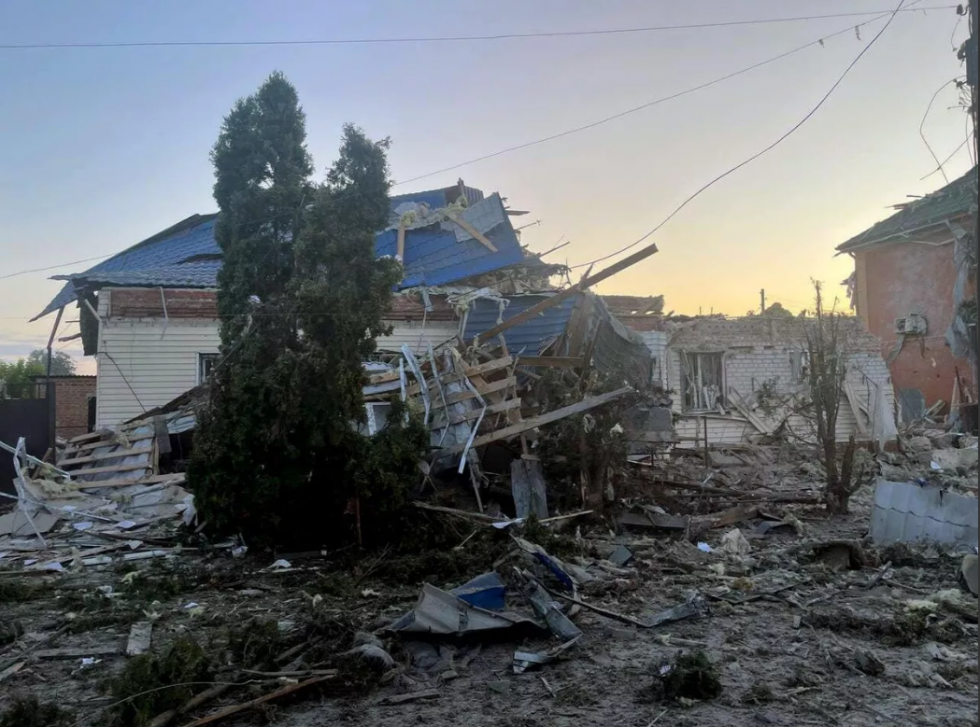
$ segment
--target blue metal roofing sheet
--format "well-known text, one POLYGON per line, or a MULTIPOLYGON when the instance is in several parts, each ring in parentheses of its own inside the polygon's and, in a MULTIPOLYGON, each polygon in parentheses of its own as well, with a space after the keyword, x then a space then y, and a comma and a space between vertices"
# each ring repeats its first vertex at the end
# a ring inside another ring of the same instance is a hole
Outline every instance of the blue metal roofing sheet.
MULTIPOLYGON (((74 301, 76 296, 73 280, 105 285, 213 288, 217 286, 217 274, 221 260, 200 260, 200 256, 220 256, 220 250, 214 238, 215 215, 195 224, 194 218, 188 218, 189 226, 170 235, 164 233, 132 247, 82 273, 55 277, 70 280, 38 318, 74 301)), ((476 240, 458 242, 455 233, 438 225, 405 232, 405 277, 398 287, 405 288, 421 285, 443 285, 496 270, 520 262, 525 257, 518 238, 504 211, 499 194, 482 200, 484 204, 499 206, 502 223, 485 234, 497 249, 495 253, 476 240)), ((375 248, 377 256, 396 254, 397 231, 378 233, 375 248)), ((424 201, 428 195, 438 204, 445 205, 444 189, 394 198, 392 202, 408 200, 424 201), (436 192, 442 195, 440 204, 436 192)), ((466 188, 467 196, 483 194, 479 191, 466 188)))
MULTIPOLYGON (((504 335, 510 354, 539 355, 543 349, 565 330, 578 296, 573 296, 526 321, 505 331, 504 335)), ((495 300, 479 299, 471 305, 466 322, 464 337, 468 340, 490 329, 498 323, 498 319, 507 320, 525 311, 548 297, 547 295, 527 295, 511 297, 501 316, 499 305, 495 300)))

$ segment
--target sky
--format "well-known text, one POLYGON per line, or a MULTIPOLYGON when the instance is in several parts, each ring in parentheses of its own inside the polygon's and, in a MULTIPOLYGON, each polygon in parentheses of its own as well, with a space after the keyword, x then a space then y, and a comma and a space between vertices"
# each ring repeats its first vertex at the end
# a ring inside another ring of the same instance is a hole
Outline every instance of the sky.
MULTIPOLYGON (((500 193, 517 209, 530 210, 522 240, 535 252, 570 243, 545 259, 578 266, 632 243, 657 225, 698 188, 776 140, 810 111, 885 21, 853 29, 873 15, 789 22, 600 35, 448 42, 335 45, 0 49, 0 276, 41 267, 54 269, 0 279, 0 359, 20 356, 47 343, 54 316, 28 323, 60 289, 48 276, 83 270, 93 264, 71 262, 115 253, 192 214, 214 211, 209 150, 233 101, 254 91, 271 71, 280 70, 295 84, 307 116, 308 144, 321 177, 336 155, 342 124, 354 121, 371 136, 392 138, 390 162, 395 183, 601 119, 717 78, 840 31, 848 32, 747 73, 588 130, 396 187, 395 193, 446 186, 462 177, 468 185, 500 193)), ((890 214, 889 206, 944 185, 919 129, 942 161, 971 133, 953 85, 941 89, 923 123, 930 97, 964 71, 954 52, 969 31, 948 1, 920 0, 925 12, 902 12, 819 110, 782 144, 704 192, 651 237, 660 252, 598 286, 600 294, 665 295, 668 311, 743 314, 759 306, 760 292, 794 311, 811 304, 813 278, 841 297, 851 261, 835 255, 835 246, 890 214)), ((160 41, 290 40, 480 35, 681 25, 891 10, 894 0, 707 0, 684 4, 666 0, 500 0, 494 3, 379 0, 344 2, 225 0, 156 3, 5 0, 0 5, 0 44, 160 41)), ((971 168, 968 144, 944 166, 950 180, 971 168)), ((70 307, 58 336, 78 331, 70 307)), ((80 358, 79 342, 56 345, 80 358)))

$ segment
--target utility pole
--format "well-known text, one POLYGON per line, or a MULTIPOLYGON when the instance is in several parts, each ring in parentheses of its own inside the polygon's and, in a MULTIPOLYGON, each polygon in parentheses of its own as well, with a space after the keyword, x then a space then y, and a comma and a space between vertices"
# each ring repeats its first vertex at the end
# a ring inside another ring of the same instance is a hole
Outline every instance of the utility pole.
POLYGON ((760 290, 761 305, 760 306, 760 314, 764 314, 766 309, 766 301, 765 292, 764 288, 760 290))
MULTIPOLYGON (((971 107, 970 111, 973 115, 974 127, 974 143, 976 152, 974 158, 980 160, 980 82, 978 78, 980 74, 980 60, 978 50, 980 46, 980 0, 970 0, 969 4, 970 36, 961 49, 959 54, 961 59, 965 59, 967 74, 967 82, 971 89, 971 107)), ((973 329, 972 343, 975 358, 974 379, 975 390, 980 390, 980 353, 977 346, 978 339, 976 323, 973 329)), ((975 212, 974 231, 975 261, 980 261, 980 211, 975 212)), ((977 276, 975 280, 974 300, 980 299, 980 264, 976 270, 977 276)), ((975 186, 975 191, 979 188, 975 186)))

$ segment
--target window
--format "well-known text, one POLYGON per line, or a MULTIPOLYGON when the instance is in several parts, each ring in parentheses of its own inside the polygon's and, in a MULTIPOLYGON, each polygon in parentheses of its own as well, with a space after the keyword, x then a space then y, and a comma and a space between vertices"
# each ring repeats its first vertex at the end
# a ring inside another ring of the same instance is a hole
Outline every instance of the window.
POLYGON ((198 353, 198 384, 204 383, 210 376, 219 359, 219 354, 213 353, 198 353))
POLYGON ((723 353, 697 353, 681 352, 682 401, 684 411, 714 411, 724 408, 723 380, 723 353))
POLYGON ((810 371, 810 364, 809 351, 800 349, 790 352, 790 363, 793 374, 793 380, 798 384, 804 384, 808 382, 810 371))

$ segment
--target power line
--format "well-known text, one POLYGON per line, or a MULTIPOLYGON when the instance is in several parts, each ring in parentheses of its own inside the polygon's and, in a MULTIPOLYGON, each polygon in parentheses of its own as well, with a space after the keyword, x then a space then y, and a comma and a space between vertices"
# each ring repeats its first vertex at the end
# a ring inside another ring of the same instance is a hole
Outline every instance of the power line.
POLYGON ((939 94, 949 85, 957 82, 959 78, 955 78, 945 81, 934 93, 928 103, 918 128, 919 135, 933 159, 947 184, 949 183, 949 179, 943 167, 944 162, 941 162, 933 149, 926 136, 924 131, 924 127, 934 103, 939 94))
MULTIPOLYGON (((255 40, 203 41, 181 40, 100 42, 94 41, 9 44, 0 44, 0 50, 91 49, 164 47, 227 47, 250 46, 319 46, 477 42, 636 34, 680 30, 704 29, 772 24, 852 17, 863 17, 893 12, 883 10, 774 18, 762 18, 731 21, 570 31, 517 32, 481 35, 429 36, 368 38, 342 38, 283 40, 255 40)), ((955 9, 957 5, 943 5, 918 8, 906 8, 904 12, 955 9)))
MULTIPOLYGON (((401 181, 391 184, 393 188, 419 181, 496 157, 542 144, 595 128, 646 109, 710 87, 783 59, 807 49, 818 45, 822 46, 826 41, 838 36, 852 32, 855 26, 848 27, 821 37, 785 52, 684 90, 636 106, 587 124, 579 126, 473 158, 401 181)), ((50 266, 19 271, 0 276, 2 280, 22 275, 67 267, 71 265, 103 259, 112 255, 109 254, 50 266)), ((856 27, 867 25, 889 15, 890 10, 860 24, 856 27)))
POLYGON ((23 270, 16 272, 7 274, 0 276, 0 280, 6 279, 29 273, 40 272, 66 267, 72 265, 104 259, 111 256, 111 254, 107 254, 60 264, 45 267, 23 270))
POLYGON ((821 108, 860 60, 877 41, 890 25, 906 0, 901 0, 885 24, 864 48, 860 51, 817 104, 798 122, 780 137, 770 144, 733 167, 714 178, 688 197, 661 222, 634 242, 618 250, 588 262, 573 266, 570 269, 575 269, 601 262, 618 255, 642 243, 658 231, 691 202, 712 186, 772 150, 800 128, 821 108))

